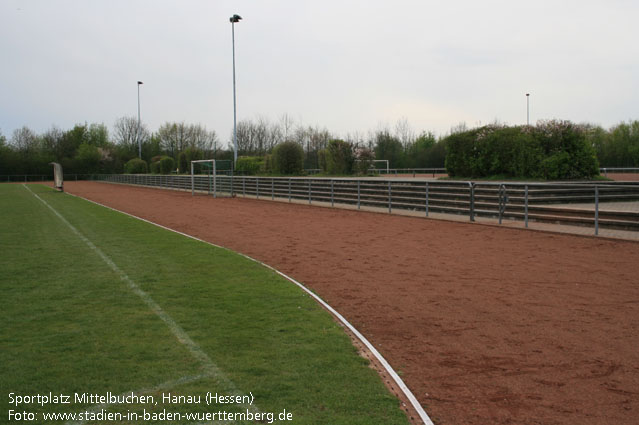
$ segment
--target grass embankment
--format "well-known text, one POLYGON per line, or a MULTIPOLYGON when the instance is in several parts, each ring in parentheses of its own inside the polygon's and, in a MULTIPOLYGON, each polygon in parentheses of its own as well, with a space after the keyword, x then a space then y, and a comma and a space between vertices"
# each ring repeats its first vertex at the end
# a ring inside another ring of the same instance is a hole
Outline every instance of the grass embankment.
MULTIPOLYGON (((168 404, 161 401, 161 394, 203 396, 208 392, 222 394, 253 393, 255 406, 262 412, 291 412, 294 424, 408 424, 397 400, 389 394, 377 375, 356 352, 342 328, 304 292, 268 269, 240 256, 39 185, 12 185, 0 185, 0 287, 2 294, 0 305, 0 393, 4 397, 0 410, 1 423, 7 423, 9 410, 33 412, 37 423, 44 423, 43 413, 96 411, 117 412, 194 412, 245 412, 245 405, 168 404), (93 403, 10 405, 8 395, 64 394, 72 396, 76 393, 125 394, 152 394, 158 404, 100 405, 93 403), (89 242, 81 237, 34 195, 41 197, 89 242), (149 306, 153 303, 173 321, 173 326, 149 306), (179 341, 181 331, 194 342, 179 341), (131 282, 143 292, 132 289, 131 282)), ((168 423, 139 418, 118 423, 168 423)), ((169 423, 184 424, 198 421, 183 419, 169 423)), ((85 423, 116 423, 96 419, 85 423)))

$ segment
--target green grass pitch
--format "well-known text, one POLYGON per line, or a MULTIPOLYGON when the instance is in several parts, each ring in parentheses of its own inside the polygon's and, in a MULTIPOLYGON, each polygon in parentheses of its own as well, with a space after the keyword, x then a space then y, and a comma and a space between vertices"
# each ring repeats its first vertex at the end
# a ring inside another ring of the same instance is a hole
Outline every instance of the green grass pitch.
POLYGON ((160 228, 41 185, 2 184, 0 192, 0 423, 18 423, 15 413, 36 415, 34 423, 138 424, 269 423, 268 413, 273 413, 273 423, 310 424, 408 424, 405 415, 375 373, 356 352, 342 328, 303 291, 271 271, 239 255, 160 228), (229 422, 192 417, 168 421, 160 413, 201 414, 224 411, 229 414, 248 412, 263 415, 260 420, 244 420, 240 414, 229 422), (206 393, 222 395, 252 395, 254 401, 237 404, 205 403, 206 393), (69 396, 69 404, 36 398, 19 405, 16 396, 69 396), (43 420, 46 413, 85 413, 81 420, 43 420), (133 395, 139 397, 124 403, 111 403, 99 397, 133 395), (123 415, 121 420, 107 420, 97 414, 123 415), (287 422, 277 421, 284 410, 293 417, 287 422), (163 393, 185 397, 163 402, 163 393), (155 414, 149 419, 134 415, 155 414), (153 397, 153 403, 140 399, 153 397))

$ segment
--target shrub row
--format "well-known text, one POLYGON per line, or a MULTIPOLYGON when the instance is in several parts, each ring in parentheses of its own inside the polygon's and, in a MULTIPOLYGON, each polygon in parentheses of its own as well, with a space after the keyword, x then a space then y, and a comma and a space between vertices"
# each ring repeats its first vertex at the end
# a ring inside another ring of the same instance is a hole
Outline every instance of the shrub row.
POLYGON ((587 142, 585 129, 568 121, 549 121, 539 123, 536 127, 528 126, 505 127, 497 126, 486 126, 463 132, 452 134, 446 138, 447 151, 446 168, 451 177, 461 177, 478 178, 498 175, 507 177, 524 178, 541 178, 550 180, 591 178, 599 174, 599 167, 594 148, 587 142))

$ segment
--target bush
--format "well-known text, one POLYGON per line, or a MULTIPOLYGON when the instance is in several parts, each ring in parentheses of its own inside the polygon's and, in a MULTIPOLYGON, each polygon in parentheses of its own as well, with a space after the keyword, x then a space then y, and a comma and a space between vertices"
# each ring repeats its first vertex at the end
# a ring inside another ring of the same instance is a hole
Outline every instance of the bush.
POLYGON ((150 172, 153 174, 160 174, 160 165, 159 161, 155 161, 157 162, 151 162, 151 164, 149 166, 150 172))
POLYGON ((599 166, 594 147, 587 142, 585 129, 568 121, 557 121, 553 120, 538 124, 533 133, 535 137, 539 140, 544 153, 544 178, 549 179, 573 179, 590 178, 599 174, 599 166))
POLYGON ((184 152, 180 152, 178 156, 178 172, 181 173, 185 173, 190 172, 186 155, 184 152))
POLYGON ((175 163, 174 159, 168 156, 164 156, 160 159, 159 164, 159 169, 160 173, 165 174, 170 174, 173 170, 175 167, 175 163))
POLYGON ((243 157, 238 157, 235 170, 238 175, 255 175, 263 170, 264 161, 264 157, 252 156, 241 156, 243 157))
POLYGON ((357 150, 357 159, 354 161, 353 170, 356 174, 361 175, 367 175, 369 171, 373 166, 375 157, 374 153, 370 149, 362 148, 357 150))
POLYGON ((390 168, 405 168, 405 156, 404 149, 400 140, 393 136, 387 131, 380 131, 375 137, 375 147, 374 149, 377 160, 388 160, 390 168))
POLYGON ((148 169, 146 161, 138 158, 135 158, 128 161, 125 165, 125 172, 129 174, 142 174, 147 173, 148 169))
POLYGON ((488 126, 450 135, 444 141, 447 145, 446 167, 450 177, 486 177, 498 175, 519 178, 572 179, 590 178, 598 174, 598 164, 593 146, 587 142, 584 129, 569 122, 549 121, 534 127, 512 127, 488 126))
POLYGON ((273 155, 268 154, 264 156, 264 160, 260 169, 261 172, 269 174, 273 172, 273 155))
POLYGON ((327 172, 327 164, 326 160, 327 154, 327 149, 323 149, 318 151, 317 156, 318 154, 318 163, 319 167, 323 172, 327 172))
POLYGON ((331 174, 350 174, 353 169, 354 159, 353 149, 351 144, 342 140, 330 140, 324 154, 326 171, 331 174))
POLYGON ((304 152, 302 146, 295 142, 290 141, 278 144, 273 150, 272 157, 272 166, 275 173, 287 175, 300 174, 303 172, 304 160, 304 152))

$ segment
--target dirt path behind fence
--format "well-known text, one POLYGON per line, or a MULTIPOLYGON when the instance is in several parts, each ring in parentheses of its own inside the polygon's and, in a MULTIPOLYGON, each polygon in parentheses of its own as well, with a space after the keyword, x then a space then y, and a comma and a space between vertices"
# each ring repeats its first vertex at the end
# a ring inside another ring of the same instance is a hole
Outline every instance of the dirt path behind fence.
POLYGON ((401 375, 436 424, 639 424, 639 243, 635 243, 380 214, 244 199, 214 199, 182 192, 90 182, 66 182, 65 190, 246 254, 267 263, 305 283, 339 311, 371 341, 401 375))

